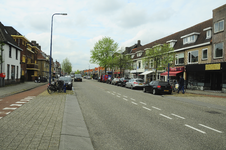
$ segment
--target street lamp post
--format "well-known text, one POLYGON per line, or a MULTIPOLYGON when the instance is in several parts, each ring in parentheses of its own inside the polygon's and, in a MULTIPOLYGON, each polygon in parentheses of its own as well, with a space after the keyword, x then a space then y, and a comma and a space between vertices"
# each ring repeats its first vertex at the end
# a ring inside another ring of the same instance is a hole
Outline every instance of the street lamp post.
POLYGON ((67 15, 67 13, 55 13, 52 15, 51 24, 51 33, 50 46, 50 59, 49 72, 49 86, 51 83, 51 67, 52 53, 52 37, 53 23, 53 19, 54 15, 67 15))

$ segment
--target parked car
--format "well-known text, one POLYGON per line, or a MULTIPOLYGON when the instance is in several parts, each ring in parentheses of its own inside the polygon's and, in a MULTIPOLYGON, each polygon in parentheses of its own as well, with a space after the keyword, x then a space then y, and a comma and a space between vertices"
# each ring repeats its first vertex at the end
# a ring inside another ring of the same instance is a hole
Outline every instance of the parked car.
POLYGON ((75 74, 74 77, 74 82, 79 81, 83 82, 82 81, 82 77, 81 74, 75 74))
POLYGON ((167 93, 171 94, 172 92, 172 87, 168 82, 160 81, 152 81, 149 83, 144 85, 143 90, 143 92, 151 92, 153 94, 160 94, 167 93))
POLYGON ((66 76, 64 77, 60 77, 59 80, 63 80, 64 82, 65 85, 66 83, 66 89, 71 90, 72 90, 73 85, 73 81, 71 77, 70 76, 66 76))
POLYGON ((123 87, 124 86, 126 85, 126 81, 127 82, 131 79, 129 78, 120 78, 118 85, 123 87))
POLYGON ((119 81, 120 78, 114 78, 111 83, 113 85, 117 85, 119 81))
POLYGON ((127 82, 126 83, 125 87, 133 89, 138 88, 136 89, 140 88, 143 88, 144 84, 144 80, 139 78, 135 78, 137 79, 131 79, 127 82))
POLYGON ((107 81, 106 82, 107 84, 111 84, 111 83, 114 78, 112 77, 108 77, 107 81))

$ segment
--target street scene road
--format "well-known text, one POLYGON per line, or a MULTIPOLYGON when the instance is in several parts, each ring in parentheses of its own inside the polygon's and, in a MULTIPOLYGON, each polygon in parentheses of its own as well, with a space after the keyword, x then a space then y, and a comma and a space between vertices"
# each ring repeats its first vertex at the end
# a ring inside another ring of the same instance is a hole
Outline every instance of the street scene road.
POLYGON ((120 149, 124 150, 141 149, 210 149, 226 149, 226 119, 225 121, 226 111, 225 98, 220 98, 204 96, 186 96, 186 94, 174 95, 153 95, 149 93, 145 93, 141 90, 134 90, 102 83, 92 80, 83 80, 83 82, 78 82, 74 83, 75 93, 77 98, 85 120, 91 139, 94 149, 100 150, 103 149, 120 149))

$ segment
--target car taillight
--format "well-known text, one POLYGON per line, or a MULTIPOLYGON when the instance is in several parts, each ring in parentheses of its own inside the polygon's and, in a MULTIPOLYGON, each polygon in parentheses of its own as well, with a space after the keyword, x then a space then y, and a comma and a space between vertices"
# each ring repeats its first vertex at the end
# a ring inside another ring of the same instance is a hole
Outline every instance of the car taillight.
POLYGON ((159 86, 158 84, 157 88, 161 88, 160 84, 159 86))
POLYGON ((139 84, 136 82, 134 82, 134 84, 139 84))

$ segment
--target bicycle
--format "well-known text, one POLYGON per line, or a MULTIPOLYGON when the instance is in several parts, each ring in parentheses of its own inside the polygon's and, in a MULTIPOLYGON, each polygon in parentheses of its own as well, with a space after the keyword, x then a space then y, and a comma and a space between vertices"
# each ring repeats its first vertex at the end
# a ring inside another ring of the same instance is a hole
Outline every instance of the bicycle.
POLYGON ((63 92, 64 81, 60 80, 56 81, 58 82, 53 82, 53 85, 52 82, 49 86, 48 84, 47 90, 49 94, 53 93, 54 92, 59 92, 57 93, 62 92, 63 92))

